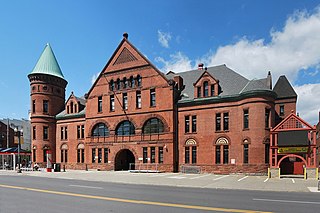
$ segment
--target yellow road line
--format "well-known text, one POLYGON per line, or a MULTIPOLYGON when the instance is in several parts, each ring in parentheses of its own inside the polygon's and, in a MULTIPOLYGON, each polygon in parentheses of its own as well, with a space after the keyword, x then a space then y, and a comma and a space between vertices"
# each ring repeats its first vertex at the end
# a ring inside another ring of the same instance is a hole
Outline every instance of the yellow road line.
POLYGON ((32 188, 17 186, 6 185, 0 184, 0 187, 4 188, 8 188, 15 189, 31 191, 45 193, 60 195, 70 196, 77 197, 95 199, 110 201, 128 203, 159 206, 170 207, 180 208, 191 209, 199 210, 214 211, 223 212, 244 213, 271 213, 273 212, 252 211, 253 210, 232 209, 224 208, 212 207, 200 206, 190 205, 180 204, 168 203, 158 202, 139 200, 124 199, 120 198, 107 197, 81 194, 66 192, 47 190, 32 188))

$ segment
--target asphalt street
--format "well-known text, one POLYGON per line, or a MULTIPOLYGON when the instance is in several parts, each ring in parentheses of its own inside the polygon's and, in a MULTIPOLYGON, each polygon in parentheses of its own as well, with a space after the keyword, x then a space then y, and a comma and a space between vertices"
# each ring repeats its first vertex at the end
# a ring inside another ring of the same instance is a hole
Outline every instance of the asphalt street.
POLYGON ((0 177, 0 213, 37 212, 75 212, 79 213, 84 212, 153 212, 218 212, 290 212, 294 213, 309 212, 317 212, 320 207, 320 193, 288 192, 274 192, 270 191, 215 189, 207 188, 162 186, 118 183, 95 181, 87 181, 75 179, 50 178, 21 175, 8 175, 2 174, 0 177))

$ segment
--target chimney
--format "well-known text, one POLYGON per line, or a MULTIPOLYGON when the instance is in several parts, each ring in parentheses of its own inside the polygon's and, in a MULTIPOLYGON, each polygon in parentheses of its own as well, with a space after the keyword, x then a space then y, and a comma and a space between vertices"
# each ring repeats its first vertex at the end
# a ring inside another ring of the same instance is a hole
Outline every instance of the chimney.
POLYGON ((184 86, 183 82, 183 78, 181 76, 177 75, 175 75, 173 79, 178 85, 178 89, 181 90, 183 90, 183 86, 184 86))
POLYGON ((203 70, 204 64, 203 63, 199 63, 198 66, 198 70, 203 70))
POLYGON ((267 77, 267 86, 271 91, 272 89, 272 78, 271 73, 269 70, 267 77))

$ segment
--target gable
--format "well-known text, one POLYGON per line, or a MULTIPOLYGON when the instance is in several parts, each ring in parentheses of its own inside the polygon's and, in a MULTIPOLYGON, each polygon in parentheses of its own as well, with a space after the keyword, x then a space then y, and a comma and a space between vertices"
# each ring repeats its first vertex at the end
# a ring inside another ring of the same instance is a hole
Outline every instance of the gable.
POLYGON ((313 127, 305 121, 293 113, 292 113, 288 116, 274 128, 273 128, 271 132, 289 131, 298 130, 314 130, 315 128, 313 127))
POLYGON ((208 81, 210 84, 214 84, 219 83, 219 80, 215 79, 211 74, 206 71, 197 79, 197 80, 194 84, 194 86, 200 86, 202 85, 204 81, 208 81))

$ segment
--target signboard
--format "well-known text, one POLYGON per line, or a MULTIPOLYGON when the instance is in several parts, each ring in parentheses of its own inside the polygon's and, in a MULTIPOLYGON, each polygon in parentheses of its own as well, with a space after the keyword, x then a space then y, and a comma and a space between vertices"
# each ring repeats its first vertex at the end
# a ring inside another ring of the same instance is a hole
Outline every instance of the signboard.
POLYGON ((278 133, 278 146, 304 146, 309 145, 308 134, 308 130, 298 130, 294 131, 282 131, 278 133))
POLYGON ((296 153, 307 153, 308 151, 308 147, 281 147, 279 148, 278 149, 278 154, 296 153))

